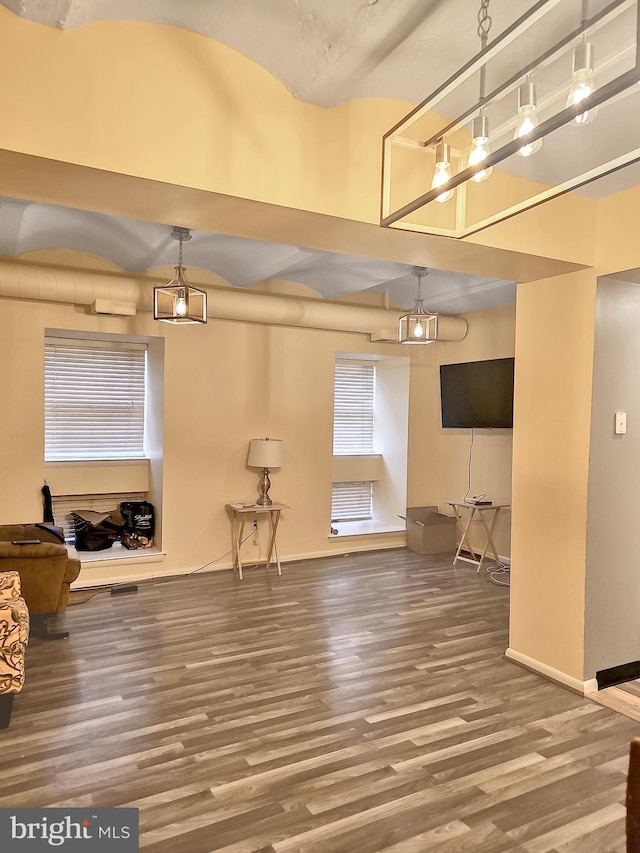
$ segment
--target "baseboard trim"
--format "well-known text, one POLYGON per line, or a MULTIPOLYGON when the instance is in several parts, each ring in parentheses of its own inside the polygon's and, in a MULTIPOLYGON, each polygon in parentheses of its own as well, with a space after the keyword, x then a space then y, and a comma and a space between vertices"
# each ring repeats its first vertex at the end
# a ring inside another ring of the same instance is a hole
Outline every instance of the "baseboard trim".
POLYGON ((565 673, 511 648, 507 648, 504 656, 527 669, 560 684, 581 695, 586 695, 594 690, 594 684, 597 690, 597 684, 595 679, 591 679, 587 681, 582 681, 565 673))
MULTIPOLYGON (((185 576, 196 573, 201 574, 220 571, 228 571, 233 569, 233 563, 228 560, 210 565, 202 569, 196 566, 180 569, 170 568, 162 565, 157 559, 152 563, 141 560, 135 561, 114 560, 97 561, 84 565, 77 580, 70 585, 72 590, 86 589, 124 583, 132 583, 164 578, 185 576)), ((334 557, 338 558, 362 552, 393 550, 406 547, 400 540, 393 541, 390 537, 387 541, 351 542, 349 548, 344 540, 341 546, 310 553, 293 554, 279 557, 281 564, 311 560, 324 557, 334 557)), ((254 564, 250 557, 243 555, 243 567, 253 570, 254 564)), ((265 566, 261 563, 256 570, 264 570, 265 566)), ((274 570, 276 564, 272 563, 269 571, 274 570)))
POLYGON ((640 678, 640 661, 632 661, 602 670, 596 672, 596 677, 598 689, 602 689, 621 684, 640 678))

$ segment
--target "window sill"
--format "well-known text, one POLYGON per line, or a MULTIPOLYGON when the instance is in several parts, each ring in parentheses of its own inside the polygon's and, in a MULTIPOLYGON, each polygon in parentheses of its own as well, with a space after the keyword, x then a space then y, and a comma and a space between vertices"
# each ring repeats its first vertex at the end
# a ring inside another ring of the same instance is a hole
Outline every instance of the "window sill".
POLYGON ((354 536, 371 535, 403 532, 407 532, 405 525, 397 525, 372 519, 368 520, 332 523, 332 527, 338 530, 338 534, 332 534, 328 537, 332 539, 354 536))
POLYGON ((66 545, 69 556, 80 561, 83 566, 87 566, 98 563, 102 566, 110 564, 116 565, 125 561, 133 561, 137 563, 148 562, 163 562, 165 554, 159 547, 144 549, 129 550, 119 543, 115 543, 111 548, 99 551, 78 551, 71 545, 66 545))

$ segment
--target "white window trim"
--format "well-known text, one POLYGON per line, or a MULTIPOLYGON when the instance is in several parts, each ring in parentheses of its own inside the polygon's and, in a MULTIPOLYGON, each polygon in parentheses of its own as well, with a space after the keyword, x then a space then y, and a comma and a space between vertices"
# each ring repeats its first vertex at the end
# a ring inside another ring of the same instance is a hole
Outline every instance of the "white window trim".
POLYGON ((391 534, 392 547, 401 546, 406 534, 402 516, 406 514, 408 457, 408 413, 410 366, 411 361, 408 356, 383 355, 379 353, 351 353, 342 351, 334 353, 336 361, 375 363, 376 367, 374 413, 375 447, 373 454, 333 455, 333 482, 373 481, 373 519, 358 521, 334 522, 329 525, 328 538, 373 536, 377 534, 391 534))

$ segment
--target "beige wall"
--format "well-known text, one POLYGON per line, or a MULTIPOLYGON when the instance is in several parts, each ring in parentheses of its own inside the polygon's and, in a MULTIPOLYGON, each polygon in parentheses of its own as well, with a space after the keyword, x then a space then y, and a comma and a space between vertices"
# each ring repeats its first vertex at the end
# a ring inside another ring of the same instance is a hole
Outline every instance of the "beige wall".
MULTIPOLYGON (((255 499, 259 473, 246 467, 247 447, 252 437, 268 435, 284 439, 285 461, 282 470, 272 473, 272 497, 290 505, 281 526, 281 553, 287 557, 311 555, 345 549, 329 537, 331 474, 333 367, 336 350, 372 351, 367 336, 213 321, 202 327, 175 328, 155 323, 147 312, 127 319, 92 316, 71 306, 3 299, 0 315, 0 356, 5 367, 3 433, 0 454, 3 488, 0 492, 0 519, 3 524, 41 518, 41 488, 45 473, 43 461, 43 347, 45 327, 165 336, 164 388, 163 515, 162 545, 167 555, 160 571, 170 573, 192 569, 224 553, 230 546, 230 524, 223 505, 230 501, 255 499)), ((99 570, 84 569, 85 581, 99 570)), ((230 565, 229 556, 220 562, 221 568, 230 565)), ((263 532, 260 547, 267 547, 263 532)))
POLYGON ((40 489, 43 481, 43 343, 45 327, 165 336, 163 492, 163 547, 168 554, 161 571, 172 572, 196 567, 227 551, 231 541, 224 503, 255 498, 259 473, 245 468, 249 438, 270 434, 285 441, 285 465, 272 475, 272 496, 292 506, 281 527, 281 552, 286 556, 323 553, 344 547, 328 538, 331 472, 333 365, 336 350, 372 351, 366 336, 212 321, 204 328, 175 328, 156 324, 146 312, 133 319, 103 318, 88 315, 71 306, 4 300, 0 321, 0 348, 6 372, 3 441, 1 446, 3 486, 0 496, 0 517, 5 524, 41 517, 40 489))
POLYGON ((0 8, 0 72, 14 83, 0 92, 0 109, 14 119, 0 127, 0 147, 59 160, 218 192, 357 219, 377 219, 380 143, 383 134, 411 105, 402 102, 364 100, 329 110, 298 101, 275 77, 237 51, 187 29, 134 21, 104 21, 65 31, 28 22, 0 8), (14 69, 23 67, 25 54, 30 56, 29 69, 17 75, 14 69))
MULTIPOLYGON (((452 512, 444 503, 448 500, 460 500, 467 492, 470 430, 443 429, 441 424, 439 376, 439 364, 505 357, 514 355, 515 306, 510 305, 466 314, 469 326, 466 338, 460 343, 441 343, 419 349, 411 374, 410 409, 410 461, 409 506, 438 505, 442 511, 452 512)), ((472 457, 471 494, 486 493, 494 503, 511 503, 511 464, 512 430, 475 430, 472 457)), ((510 517, 506 512, 500 519, 495 538, 499 554, 506 557, 510 556, 510 517)))
MULTIPOLYGON (((136 21, 103 21, 65 31, 23 20, 0 6, 0 72, 12 85, 0 88, 0 113, 12 119, 0 124, 0 150, 27 155, 21 177, 14 157, 11 169, 0 169, 0 193, 39 199, 190 227, 239 228, 253 229, 253 237, 297 243, 295 223, 283 222, 279 237, 246 208, 245 199, 339 218, 348 233, 348 220, 371 224, 379 221, 382 135, 414 105, 390 99, 361 99, 329 110, 296 100, 285 87, 260 66, 230 48, 188 30, 136 21), (171 187, 182 188, 163 206, 153 196, 171 187), (153 181, 153 186, 137 182, 109 181, 110 174, 153 181), (62 163, 85 167, 88 171, 69 169, 50 171, 62 163), (224 206, 224 216, 212 226, 211 217, 224 206)), ((521 280, 530 272, 530 259, 555 259, 577 263, 592 263, 595 204, 568 194, 515 220, 477 234, 467 246, 452 241, 406 234, 381 238, 376 228, 365 237, 375 257, 383 244, 407 247, 414 257, 406 261, 521 280), (556 222, 573 221, 579 226, 561 235, 556 222), (483 252, 483 246, 498 247, 501 251, 483 252)), ((325 237, 335 245, 336 223, 327 223, 325 237)), ((308 235, 312 240, 321 230, 315 226, 308 235)), ((414 172, 406 180, 415 189, 414 172)))
POLYGON ((520 655, 582 682, 583 678, 587 489, 595 311, 596 277, 591 271, 518 286, 516 325, 516 379, 513 458, 513 505, 510 649, 520 655))
POLYGON ((640 266, 640 248, 637 237, 637 214, 640 203, 640 187, 635 187, 599 200, 597 211, 597 238, 596 267, 600 275, 604 275, 629 270, 640 266))
POLYGON ((0 519, 5 523, 19 522, 41 518, 41 498, 39 494, 44 478, 43 466, 44 444, 43 422, 44 402, 44 325, 48 306, 35 306, 22 302, 3 300, 0 315, 0 347, 2 363, 2 392, 0 456, 0 519), (38 322, 29 322, 29 317, 37 315, 41 318, 38 322))
MULTIPOLYGON (((513 334, 513 309, 501 309, 469 315, 470 337, 462 343, 440 343, 423 348, 370 343, 366 335, 210 320, 206 326, 177 328, 156 323, 146 311, 133 318, 98 317, 74 306, 5 299, 0 314, 0 357, 5 368, 3 435, 0 451, 3 488, 0 492, 0 524, 41 518, 41 488, 45 473, 43 458, 43 342, 46 328, 164 337, 164 395, 162 464, 154 469, 162 479, 162 546, 167 555, 161 566, 84 568, 83 583, 126 576, 189 571, 225 553, 230 546, 230 525, 224 506, 228 502, 255 498, 259 473, 246 468, 248 441, 267 434, 284 440, 285 460, 282 469, 272 473, 272 497, 291 506, 282 519, 279 550, 285 559, 345 551, 345 544, 329 537, 331 483, 333 370, 336 352, 395 354, 411 360, 411 414, 408 477, 410 500, 417 504, 436 503, 462 494, 467 447, 466 436, 445 436, 439 425, 438 359, 465 360, 509 353, 513 334)), ((509 477, 510 445, 503 436, 490 436, 478 441, 473 461, 478 470, 492 472, 488 490, 509 477)), ((349 540, 349 550, 403 545, 404 533, 349 540)), ((246 543, 247 559, 265 552, 266 538, 262 530, 258 544, 246 543)), ((214 565, 214 569, 230 566, 229 555, 214 565)), ((508 501, 508 493, 495 496, 508 501)))

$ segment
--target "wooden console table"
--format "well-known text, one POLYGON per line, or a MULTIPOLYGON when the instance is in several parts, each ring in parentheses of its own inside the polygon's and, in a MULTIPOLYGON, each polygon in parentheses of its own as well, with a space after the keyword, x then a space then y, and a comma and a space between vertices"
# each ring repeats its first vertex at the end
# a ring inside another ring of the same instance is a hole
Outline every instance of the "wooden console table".
POLYGON ((476 565, 478 573, 486 559, 492 559, 486 556, 490 550, 496 563, 500 566, 500 560, 493 541, 493 533, 501 510, 508 509, 510 505, 504 504, 475 504, 463 501, 448 501, 447 504, 453 508, 454 513, 462 531, 462 535, 453 562, 454 567, 458 560, 467 562, 476 565), (471 525, 476 517, 480 522, 486 535, 486 541, 482 551, 472 546, 470 540, 471 525), (469 552, 473 557, 460 556, 463 550, 469 552), (485 517, 487 513, 492 515, 488 525, 485 517), (464 513, 465 509, 469 511, 465 520, 464 513), (474 558, 476 554, 480 554, 479 559, 474 558))
POLYGON ((282 510, 291 508, 283 504, 274 502, 269 505, 235 503, 227 504, 227 509, 232 513, 232 532, 235 549, 235 566, 238 570, 240 579, 243 580, 243 569, 240 552, 246 520, 251 515, 258 515, 267 513, 269 517, 269 540, 265 559, 257 561, 260 563, 265 562, 267 569, 274 555, 279 576, 281 573, 281 566, 278 554, 276 536, 278 526, 282 510))

